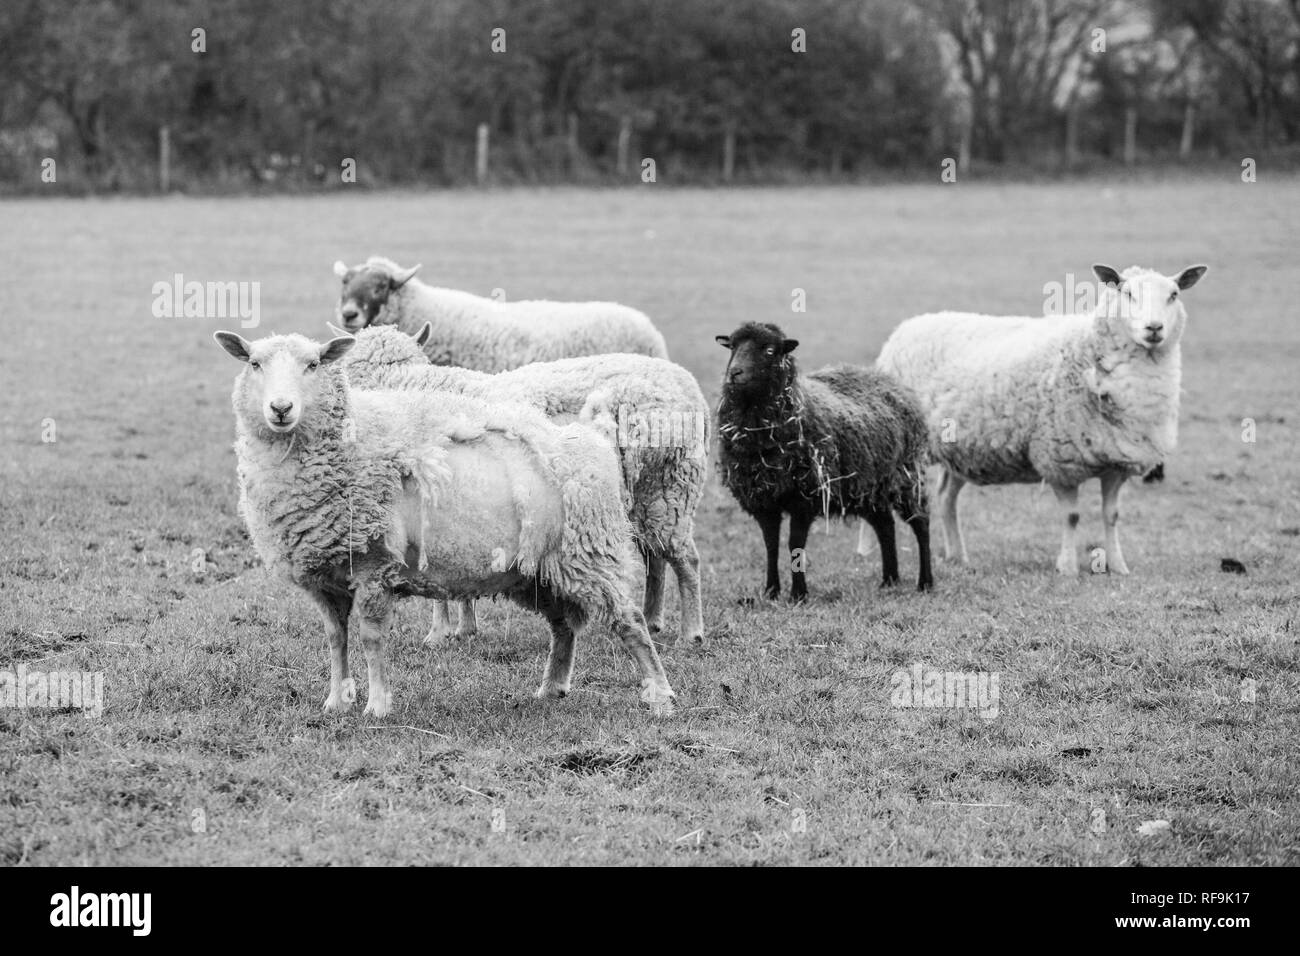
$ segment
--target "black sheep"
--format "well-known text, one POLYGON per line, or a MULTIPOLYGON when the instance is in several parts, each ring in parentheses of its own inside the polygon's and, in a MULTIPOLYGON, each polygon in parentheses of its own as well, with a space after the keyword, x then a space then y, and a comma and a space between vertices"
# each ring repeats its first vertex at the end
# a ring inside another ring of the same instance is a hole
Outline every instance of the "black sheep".
POLYGON ((715 338, 732 352, 724 376, 718 414, 721 478, 743 509, 757 519, 764 537, 767 557, 766 596, 779 596, 778 547, 783 513, 790 513, 789 547, 792 563, 792 600, 806 599, 806 543, 809 530, 817 515, 854 515, 865 519, 875 531, 881 547, 884 586, 899 581, 892 510, 911 526, 919 545, 919 590, 933 586, 924 477, 927 430, 917 399, 906 387, 874 369, 842 364, 800 377, 791 354, 798 344, 773 324, 746 323, 730 335, 715 338))

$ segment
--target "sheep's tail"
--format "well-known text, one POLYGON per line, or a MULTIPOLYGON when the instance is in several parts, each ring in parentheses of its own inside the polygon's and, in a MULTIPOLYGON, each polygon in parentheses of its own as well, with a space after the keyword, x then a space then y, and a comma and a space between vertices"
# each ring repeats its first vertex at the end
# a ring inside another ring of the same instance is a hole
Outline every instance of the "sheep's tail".
POLYGON ((639 545, 657 553, 670 547, 672 541, 691 534, 691 524, 707 479, 710 421, 703 399, 693 405, 690 401, 617 405, 617 394, 605 388, 593 391, 579 413, 579 420, 595 429, 615 446, 622 469, 623 503, 639 545))
POLYGON ((579 412, 578 420, 600 434, 616 451, 622 467, 622 497, 625 510, 629 510, 632 505, 633 491, 639 478, 641 463, 641 457, 636 451, 625 447, 618 416, 619 410, 614 404, 612 395, 608 390, 598 389, 590 395, 579 412))
MULTIPOLYGON (((417 568, 422 571, 426 569, 428 564, 425 538, 432 510, 438 506, 441 492, 451 478, 451 471, 446 450, 438 445, 429 445, 417 451, 408 466, 407 471, 413 483, 420 502, 420 520, 417 568)), ((404 540, 400 545, 399 555, 404 555, 406 544, 404 540)), ((393 550, 391 541, 388 550, 393 550)))
POLYGON ((560 439, 561 446, 552 461, 563 506, 563 527, 559 548, 548 552, 539 569, 539 577, 578 604, 583 618, 607 619, 615 612, 619 601, 627 601, 631 566, 632 531, 620 502, 610 496, 617 478, 614 449, 592 439, 594 430, 585 425, 568 425, 560 439))

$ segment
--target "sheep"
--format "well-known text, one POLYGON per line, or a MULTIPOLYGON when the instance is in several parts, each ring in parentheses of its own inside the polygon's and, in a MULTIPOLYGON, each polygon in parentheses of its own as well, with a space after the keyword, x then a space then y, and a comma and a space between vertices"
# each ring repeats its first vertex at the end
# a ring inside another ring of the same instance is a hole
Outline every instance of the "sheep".
POLYGON ((337 315, 346 330, 353 333, 373 324, 392 324, 413 335, 428 321, 433 331, 424 348, 433 364, 458 366, 491 373, 513 369, 534 362, 608 353, 625 352, 667 359, 666 341, 643 312, 616 303, 531 300, 506 303, 457 290, 429 286, 414 277, 419 265, 405 269, 382 257, 374 256, 353 269, 337 261, 333 271, 343 281, 337 315))
POLYGON ((883 586, 899 581, 892 510, 911 526, 918 544, 919 564, 918 591, 933 587, 924 483, 925 424, 916 397, 894 380, 875 370, 843 364, 801 376, 791 354, 798 344, 775 325, 750 322, 715 340, 731 352, 724 376, 718 409, 719 463, 722 479, 744 511, 755 517, 763 533, 767 560, 765 596, 776 599, 781 591, 777 555, 783 513, 790 513, 791 597, 796 603, 806 600, 807 533, 818 514, 863 517, 875 530, 882 554, 883 586))
MULTIPOLYGON (((651 634, 663 632, 665 564, 671 566, 678 582, 681 610, 678 639, 696 643, 704 638, 698 554, 693 537, 693 522, 707 476, 708 408, 697 382, 688 371, 666 360, 628 354, 573 358, 535 364, 493 375, 457 368, 429 365, 420 347, 430 331, 427 325, 413 338, 391 326, 374 326, 361 331, 347 359, 349 380, 359 388, 429 388, 469 396, 491 403, 519 402, 535 407, 554 420, 580 419, 605 428, 618 447, 624 482, 624 501, 646 568, 644 611, 651 634)), ((426 644, 435 645, 451 632, 445 605, 438 604, 426 644)), ((475 631, 472 602, 463 602, 458 636, 475 631)))
POLYGON ((304 589, 320 611, 331 649, 331 678, 325 711, 347 711, 357 696, 347 663, 348 621, 355 606, 370 677, 366 713, 384 717, 393 707, 382 650, 397 597, 414 595, 447 599, 504 594, 544 615, 552 631, 551 649, 538 697, 559 699, 570 691, 575 636, 591 620, 608 621, 638 665, 642 698, 658 716, 671 713, 674 696, 642 618, 628 591, 631 552, 614 451, 597 431, 578 422, 560 428, 524 405, 493 406, 465 397, 438 393, 351 390, 340 358, 356 343, 350 335, 321 344, 300 335, 277 335, 251 343, 232 332, 216 332, 218 345, 245 364, 233 387, 241 513, 257 551, 269 569, 304 589))
POLYGON ((1130 573, 1118 541, 1119 493, 1127 477, 1158 467, 1176 443, 1181 372, 1180 343, 1187 317, 1178 293, 1195 285, 1208 267, 1196 264, 1171 277, 1134 266, 1120 274, 1106 265, 1093 266, 1104 288, 1094 313, 1049 318, 992 316, 948 312, 914 317, 900 324, 885 343, 877 364, 919 393, 927 418, 931 456, 940 466, 938 496, 947 558, 969 561, 957 513, 957 496, 967 482, 981 485, 1044 481, 1053 488, 1064 518, 1064 531, 1055 569, 1066 576, 1079 572, 1076 543, 1078 486, 1089 477, 1101 478, 1106 568, 1118 574, 1130 573))

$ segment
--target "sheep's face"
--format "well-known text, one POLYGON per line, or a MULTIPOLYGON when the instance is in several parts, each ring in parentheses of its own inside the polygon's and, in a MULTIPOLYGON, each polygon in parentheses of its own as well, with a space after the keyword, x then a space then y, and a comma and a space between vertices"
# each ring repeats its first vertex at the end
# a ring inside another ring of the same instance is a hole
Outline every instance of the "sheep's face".
POLYGON ((227 353, 247 364, 237 380, 233 399, 236 413, 259 433, 281 435, 293 432, 313 408, 324 404, 323 398, 336 394, 337 382, 328 381, 322 369, 339 359, 356 341, 350 336, 339 337, 322 344, 298 335, 278 335, 251 342, 232 332, 216 332, 213 337, 227 353))
POLYGON ((338 260, 334 265, 334 274, 342 280, 342 287, 337 313, 338 319, 348 332, 355 332, 374 324, 385 324, 387 303, 392 293, 404 286, 420 268, 420 264, 405 270, 391 263, 372 260, 362 266, 350 268, 338 260))
POLYGON ((1152 350, 1168 344, 1175 344, 1181 337, 1186 321, 1186 312, 1180 299, 1180 292, 1193 286, 1206 271, 1206 266, 1193 266, 1172 277, 1132 266, 1121 275, 1108 266, 1096 265, 1093 270, 1101 281, 1112 288, 1105 299, 1105 318, 1143 349, 1152 350))
POLYGON ((748 397, 757 397, 784 387, 793 364, 789 356, 798 345, 797 340, 788 339, 776 325, 749 323, 742 326, 729 336, 721 335, 715 337, 715 341, 731 352, 723 380, 724 390, 748 397))

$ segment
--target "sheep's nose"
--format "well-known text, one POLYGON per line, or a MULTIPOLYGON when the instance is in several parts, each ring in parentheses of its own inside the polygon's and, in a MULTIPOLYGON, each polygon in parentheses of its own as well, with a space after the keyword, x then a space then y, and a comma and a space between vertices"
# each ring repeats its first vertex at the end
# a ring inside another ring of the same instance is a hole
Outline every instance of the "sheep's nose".
POLYGON ((1163 324, 1159 322, 1150 322, 1145 327, 1148 332, 1160 332, 1163 328, 1163 324))
POLYGON ((282 419, 286 417, 293 408, 293 401, 271 401, 270 407, 277 417, 282 419))
POLYGON ((341 310, 341 317, 346 321, 350 321, 356 319, 359 314, 359 310, 354 307, 347 307, 341 310))

